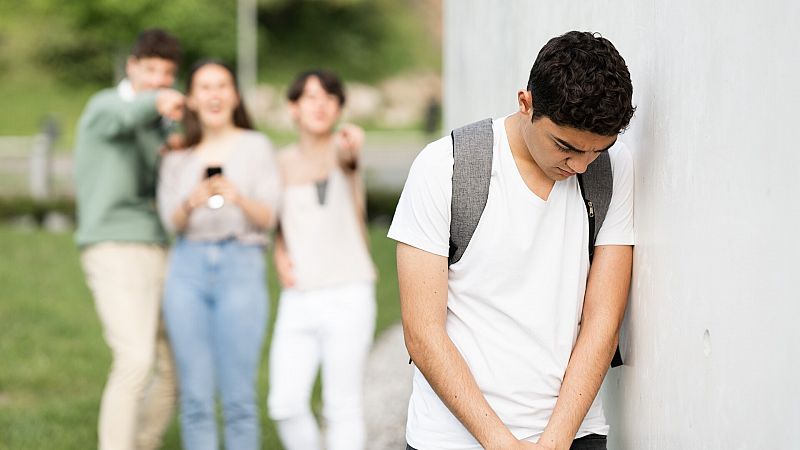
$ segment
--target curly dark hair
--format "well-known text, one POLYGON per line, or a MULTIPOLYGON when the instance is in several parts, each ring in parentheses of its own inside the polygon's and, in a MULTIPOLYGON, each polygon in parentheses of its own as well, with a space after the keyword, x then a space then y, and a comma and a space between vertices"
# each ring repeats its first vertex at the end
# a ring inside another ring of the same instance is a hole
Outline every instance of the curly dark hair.
POLYGON ((152 57, 161 58, 180 64, 182 55, 181 46, 179 40, 174 36, 162 29, 156 28, 153 28, 142 31, 138 36, 131 50, 131 55, 138 59, 152 57))
POLYGON ((527 88, 533 96, 533 121, 545 116, 558 125, 567 126, 605 136, 613 136, 623 131, 628 125, 635 111, 632 101, 633 90, 629 71, 624 60, 611 42, 596 33, 572 31, 551 40, 540 51, 532 67, 527 88))

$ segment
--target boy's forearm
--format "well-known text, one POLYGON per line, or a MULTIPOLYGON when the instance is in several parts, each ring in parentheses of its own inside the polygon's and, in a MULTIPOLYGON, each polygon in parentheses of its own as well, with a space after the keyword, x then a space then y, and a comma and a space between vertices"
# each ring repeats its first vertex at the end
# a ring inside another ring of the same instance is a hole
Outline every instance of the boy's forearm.
POLYGON ((510 449, 516 440, 491 407, 478 386, 464 359, 446 332, 448 270, 446 257, 431 254, 404 244, 398 244, 397 255, 402 319, 406 346, 412 359, 441 400, 477 440, 487 449, 510 449))
POLYGON ((546 428, 539 442, 556 449, 568 449, 588 411, 597 395, 608 369, 618 341, 618 335, 627 302, 632 266, 632 246, 602 246, 595 249, 595 257, 588 279, 580 331, 566 370, 556 405, 546 428))
POLYGON ((608 369, 617 343, 616 327, 601 329, 591 329, 584 327, 581 331, 570 359, 553 413, 539 442, 554 449, 568 449, 574 439, 579 428, 598 393, 608 369))
MULTIPOLYGON (((480 443, 485 449, 499 449, 508 448, 517 441, 492 408, 483 395, 463 358, 443 329, 435 331, 429 330, 417 339, 405 339, 412 359, 441 400, 455 416, 480 443), (413 344, 408 341, 415 340, 413 344)), ((407 331, 406 336, 412 335, 407 331)))
POLYGON ((93 129, 102 135, 109 136, 114 136, 130 132, 138 127, 156 120, 160 115, 156 107, 157 91, 140 93, 133 101, 126 101, 116 98, 108 98, 102 103, 96 105, 92 114, 93 129))

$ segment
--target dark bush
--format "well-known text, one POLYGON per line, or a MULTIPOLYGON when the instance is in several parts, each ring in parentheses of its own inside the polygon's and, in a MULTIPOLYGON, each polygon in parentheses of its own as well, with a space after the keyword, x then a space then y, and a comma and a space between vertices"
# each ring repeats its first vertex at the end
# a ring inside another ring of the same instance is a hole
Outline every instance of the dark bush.
POLYGON ((383 223, 388 224, 392 219, 400 196, 400 192, 378 189, 372 189, 367 192, 367 217, 370 222, 383 223))
MULTIPOLYGON (((75 217, 75 201, 71 198, 60 198, 48 200, 35 200, 29 197, 0 197, 0 222, 5 222, 21 216, 32 216, 38 224, 42 224, 48 212, 58 212, 64 214, 74 221, 75 217)), ((394 191, 378 189, 374 189, 367 192, 367 214, 369 222, 389 223, 393 216, 400 194, 394 191)))
POLYGON ((52 212, 58 212, 64 214, 74 221, 75 219, 75 204, 74 199, 68 198, 61 198, 46 200, 36 200, 29 197, 0 197, 0 222, 5 222, 21 216, 32 216, 38 224, 42 224, 47 213, 52 212))

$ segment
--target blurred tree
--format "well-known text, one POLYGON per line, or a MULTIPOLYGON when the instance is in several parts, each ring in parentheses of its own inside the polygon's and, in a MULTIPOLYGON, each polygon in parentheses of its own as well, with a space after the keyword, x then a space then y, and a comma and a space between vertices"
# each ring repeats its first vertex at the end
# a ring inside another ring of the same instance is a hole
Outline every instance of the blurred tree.
POLYGON ((65 2, 58 0, 35 0, 35 9, 61 23, 65 33, 43 33, 38 59, 46 67, 52 70, 64 81, 81 83, 92 82, 107 83, 114 77, 114 67, 119 68, 127 55, 131 44, 141 30, 152 27, 162 27, 180 37, 184 51, 184 62, 191 62, 204 56, 213 56, 230 61, 235 60, 236 44, 235 2, 208 0, 172 0, 165 2, 158 0, 92 0, 72 2, 65 2))
MULTIPOLYGON (((286 82, 296 71, 311 67, 326 67, 338 71, 349 80, 374 81, 404 70, 420 67, 438 69, 440 62, 440 45, 418 18, 426 13, 415 0, 258 0, 259 42, 259 66, 262 79, 286 82)), ((0 0, 0 5, 13 5, 19 17, 34 15, 47 24, 47 30, 37 34, 36 50, 32 55, 41 66, 63 81, 75 84, 107 84, 121 75, 120 69, 136 35, 145 28, 162 27, 177 35, 183 42, 185 67, 200 58, 212 56, 236 63, 236 0, 84 0, 80 1, 38 0, 19 2, 0 0)))
POLYGON ((268 78, 288 78, 297 70, 312 67, 327 67, 337 71, 347 78, 368 81, 374 81, 418 65, 438 65, 439 44, 424 32, 409 1, 375 0, 331 0, 325 1, 303 0, 262 0, 258 17, 264 40, 262 56, 262 72, 268 78))

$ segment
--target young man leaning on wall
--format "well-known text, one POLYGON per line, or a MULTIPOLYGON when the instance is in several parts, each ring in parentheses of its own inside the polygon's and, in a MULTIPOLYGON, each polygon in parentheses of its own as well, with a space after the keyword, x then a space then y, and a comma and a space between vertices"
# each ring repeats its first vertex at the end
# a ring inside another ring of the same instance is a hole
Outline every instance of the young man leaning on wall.
POLYGON ((406 438, 410 449, 605 449, 608 428, 597 393, 613 357, 627 300, 632 265, 633 225, 633 165, 629 150, 616 139, 633 118, 632 86, 627 66, 611 42, 593 33, 573 31, 550 40, 541 50, 532 67, 527 88, 517 92, 518 110, 508 116, 469 125, 425 147, 413 164, 388 235, 398 241, 397 256, 405 343, 416 367, 409 409, 406 438))

